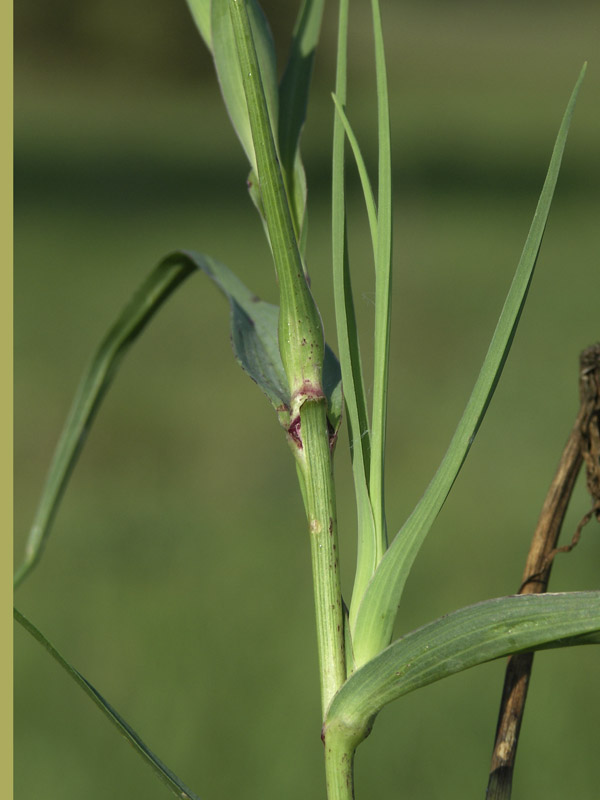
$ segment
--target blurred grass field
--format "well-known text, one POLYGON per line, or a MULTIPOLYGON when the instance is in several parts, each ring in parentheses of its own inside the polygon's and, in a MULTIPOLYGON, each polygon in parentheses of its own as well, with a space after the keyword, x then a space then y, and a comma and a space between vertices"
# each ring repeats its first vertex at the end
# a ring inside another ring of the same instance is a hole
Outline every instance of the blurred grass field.
MULTIPOLYGON (((536 517, 577 409, 578 351, 599 339, 600 7, 579 0, 569 5, 554 3, 382 2, 392 97, 396 206, 393 336, 387 481, 389 529, 395 533, 428 483, 447 445, 477 373, 523 245, 564 107, 583 61, 590 59, 529 300, 505 372, 477 441, 413 571, 398 622, 398 634, 466 604, 516 591, 536 517)), ((235 364, 228 343, 228 305, 201 276, 195 276, 165 307, 127 357, 96 421, 65 498, 42 563, 18 592, 16 604, 125 717, 164 761, 205 800, 324 797, 317 672, 309 552, 295 472, 282 435, 266 400, 235 364)), ((223 261, 263 298, 276 301, 274 273, 261 228, 245 192, 246 164, 224 113, 208 60, 182 3, 156 2, 149 11, 137 0, 104 0, 68 16, 69 3, 56 3, 54 39, 47 26, 49 11, 28 0, 16 6, 15 197, 15 554, 19 560, 47 465, 82 369, 122 305, 160 257, 181 246, 203 251, 223 261)), ((357 798, 483 798, 504 666, 494 663, 417 692, 385 709, 357 756, 357 798)), ((15 634, 15 798, 165 798, 169 794, 37 644, 18 628, 15 634)), ((551 800, 596 798, 599 686, 596 648, 538 654, 522 733, 513 797, 551 800)), ((334 6, 327 10, 303 152, 310 186, 309 266, 329 341, 335 345, 330 268, 329 173, 335 22, 334 6)), ((349 114, 371 163, 375 150, 373 73, 366 2, 352 24, 349 114)), ((368 230, 356 178, 351 169, 350 230, 356 297, 368 375, 373 292, 368 230)), ((557 560, 550 588, 556 591, 599 587, 600 537, 592 522, 575 552, 557 560)), ((354 507, 345 433, 336 456, 343 581, 348 596, 353 576, 354 507)), ((265 3, 278 34, 287 35, 296 3, 265 3)), ((580 479, 565 526, 565 540, 590 504, 580 479)))

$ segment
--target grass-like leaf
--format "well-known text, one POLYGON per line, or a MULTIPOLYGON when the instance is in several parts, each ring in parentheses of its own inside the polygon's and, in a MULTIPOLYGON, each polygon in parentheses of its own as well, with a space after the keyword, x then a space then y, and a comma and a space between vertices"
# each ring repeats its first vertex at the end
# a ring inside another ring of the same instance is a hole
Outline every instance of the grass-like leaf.
POLYGON ((187 4, 198 29, 208 49, 212 52, 211 21, 211 0, 187 0, 187 4))
POLYGON ((197 795, 182 782, 175 773, 166 766, 148 747, 134 730, 82 674, 72 666, 65 659, 33 624, 15 608, 14 613, 15 620, 36 639, 78 685, 96 705, 155 773, 180 800, 200 800, 197 795))
MULTIPOLYGON (((315 51, 321 28, 324 0, 304 0, 299 11, 293 33, 289 58, 278 90, 274 47, 268 23, 257 1, 251 0, 248 7, 275 144, 278 150, 295 233, 302 254, 305 250, 306 238, 306 178, 299 148, 300 135, 305 119, 315 51)), ((251 199, 260 215, 266 235, 270 238, 258 181, 256 160, 247 108, 227 0, 188 0, 188 5, 200 33, 213 57, 224 101, 232 122, 252 167, 247 182, 251 199)))
MULTIPOLYGON (((373 407, 369 446, 369 465, 365 472, 366 486, 361 473, 366 464, 364 458, 356 464, 355 483, 359 522, 359 542, 356 574, 349 617, 353 627, 367 585, 387 549, 387 536, 384 501, 384 475, 391 302, 392 206, 389 104, 381 19, 377 0, 372 0, 377 82, 379 166, 378 171, 378 202, 376 206, 366 166, 357 140, 339 98, 334 93, 333 98, 336 108, 336 126, 341 121, 351 146, 359 173, 369 221, 375 265, 376 300, 375 309, 373 407)), ((336 289, 336 314, 342 313, 338 329, 345 355, 339 358, 349 360, 348 372, 352 380, 349 420, 350 427, 356 429, 356 419, 360 412, 366 413, 355 318, 351 294, 346 243, 345 219, 335 207, 336 202, 343 206, 344 187, 343 170, 338 164, 343 157, 343 144, 336 141, 340 128, 334 129, 334 285, 336 289)), ((338 67, 340 88, 345 91, 345 67, 346 51, 342 49, 338 67)))
POLYGON ((482 663, 518 652, 586 644, 600 644, 600 591, 556 594, 522 595, 493 599, 456 611, 404 636, 352 674, 333 700, 325 725, 345 728, 350 737, 356 737, 356 744, 368 734, 374 717, 386 704, 416 689, 482 663))
POLYGON ((281 82, 279 92, 279 105, 280 109, 279 132, 280 156, 284 172, 292 169, 297 150, 302 129, 305 121, 316 47, 318 42, 323 14, 324 0, 303 0, 293 31, 289 58, 281 82))
MULTIPOLYGON (((236 360, 265 393, 276 411, 283 427, 287 429, 290 421, 290 410, 291 400, 285 372, 279 351, 278 324, 279 308, 262 300, 255 295, 229 270, 221 264, 200 254, 188 253, 189 257, 210 277, 225 294, 231 306, 231 328, 232 344, 236 360)), ((342 407, 341 373, 339 363, 331 348, 326 345, 323 369, 323 388, 328 401, 328 417, 334 432, 338 430, 341 421, 342 407)))
POLYGON ((281 165, 297 237, 300 242, 305 226, 306 202, 306 178, 300 154, 299 144, 301 132, 306 118, 307 106, 315 52, 320 33, 324 4, 324 0, 303 0, 293 31, 289 58, 279 88, 279 145, 281 165))
POLYGON ((338 114, 344 127, 345 132, 352 149, 360 179, 367 212, 373 249, 374 255, 376 250, 377 236, 377 209, 366 165, 356 136, 353 130, 346 114, 336 95, 332 93, 332 97, 338 114))
MULTIPOLYGON (((299 410, 308 395, 314 398, 321 393, 324 352, 324 338, 321 318, 305 277, 302 259, 278 157, 276 143, 270 120, 267 94, 249 11, 252 6, 251 0, 230 0, 229 5, 238 61, 238 71, 241 76, 245 96, 262 202, 280 289, 279 345, 291 395, 293 421, 299 414, 299 410)), ((213 15, 213 41, 215 33, 213 15)))
POLYGON ((406 580, 417 553, 442 506, 460 470, 488 407, 510 349, 533 275, 559 171, 568 131, 576 99, 585 71, 584 66, 573 91, 559 130, 545 181, 531 226, 517 269, 475 386, 446 454, 427 490, 385 554, 363 598, 354 630, 354 654, 359 666, 381 651, 390 641, 398 606, 406 580))
MULTIPOLYGON (((27 542, 24 561, 15 576, 15 585, 19 585, 40 558, 65 489, 93 420, 125 354, 158 310, 186 278, 198 271, 208 276, 225 295, 230 304, 232 344, 237 361, 264 392, 277 412, 282 425, 287 428, 290 402, 285 373, 279 353, 277 324, 278 308, 259 299, 227 267, 210 257, 189 251, 179 251, 168 256, 157 266, 139 288, 111 328, 92 359, 80 383, 50 466, 27 542)), ((324 388, 328 401, 328 416, 333 429, 337 431, 341 419, 342 405, 340 368, 334 353, 327 346, 324 367, 324 388)))
POLYGON ((377 238, 375 256, 375 309, 373 399, 371 437, 371 467, 369 479, 369 489, 376 531, 377 561, 381 560, 387 546, 387 536, 384 499, 384 477, 390 337, 391 303, 392 213, 392 188, 391 143, 389 104, 382 26, 378 0, 372 0, 372 8, 375 51, 378 119, 378 171, 377 238))
POLYGON ((185 279, 196 271, 197 265, 188 258, 179 254, 173 254, 160 263, 138 289, 107 334, 93 358, 80 383, 53 457, 34 518, 26 546, 24 562, 15 575, 15 586, 22 581, 39 560, 61 499, 95 415, 124 355, 157 311, 185 279))
MULTIPOLYGON (((360 601, 377 565, 377 551, 374 523, 368 485, 370 466, 370 438, 367 407, 349 265, 345 201, 344 147, 345 140, 342 116, 336 112, 334 119, 332 166, 332 257, 335 312, 340 363, 349 434, 357 512, 358 540, 356 570, 348 624, 353 627, 355 615, 360 601)), ((338 106, 342 111, 346 99, 347 75, 348 0, 340 0, 335 97, 338 106)), ((347 654, 350 671, 353 666, 351 651, 347 646, 347 654)))
MULTIPOLYGON (((248 111, 229 9, 229 0, 212 0, 211 9, 212 52, 219 82, 224 101, 233 126, 238 136, 253 170, 258 173, 248 111)), ((247 0, 247 7, 261 73, 272 133, 277 148, 278 113, 278 96, 277 71, 274 45, 269 27, 261 8, 256 0, 247 0)))

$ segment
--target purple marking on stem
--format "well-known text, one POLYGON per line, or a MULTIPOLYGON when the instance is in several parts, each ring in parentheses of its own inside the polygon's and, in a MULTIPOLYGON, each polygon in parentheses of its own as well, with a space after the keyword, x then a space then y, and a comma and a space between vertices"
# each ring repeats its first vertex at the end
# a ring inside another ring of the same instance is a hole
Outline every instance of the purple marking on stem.
POLYGON ((301 388, 296 391, 291 399, 292 407, 296 398, 301 397, 303 401, 318 400, 322 399, 324 395, 322 388, 319 386, 315 387, 311 380, 307 379, 303 381, 301 388))
POLYGON ((301 420, 299 414, 290 424, 288 429, 288 433, 291 438, 295 443, 299 449, 302 449, 303 447, 300 430, 301 426, 301 420))
POLYGON ((330 452, 333 453, 337 441, 338 433, 333 427, 331 423, 328 418, 327 423, 329 438, 329 442, 330 452))

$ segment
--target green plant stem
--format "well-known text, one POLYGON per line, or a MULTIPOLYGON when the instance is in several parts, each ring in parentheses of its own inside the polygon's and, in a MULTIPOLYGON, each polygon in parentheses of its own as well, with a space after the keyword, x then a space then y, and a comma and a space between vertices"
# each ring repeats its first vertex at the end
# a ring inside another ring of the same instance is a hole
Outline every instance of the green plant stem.
POLYGON ((297 242, 270 121, 247 6, 247 0, 230 0, 229 7, 238 55, 256 159, 261 195, 280 291, 279 342, 281 357, 288 380, 291 398, 291 420, 295 418, 306 396, 323 397, 321 384, 324 352, 324 339, 321 318, 305 278, 304 269, 297 242))
POLYGON ((355 746, 348 742, 347 738, 340 735, 324 734, 327 796, 328 800, 354 800, 354 777, 353 773, 355 746))
POLYGON ((326 413, 326 402, 322 400, 308 400, 301 407, 302 472, 304 477, 306 506, 309 527, 314 589, 323 719, 333 697, 346 680, 344 638, 344 627, 339 565, 335 497, 326 413))
POLYGON ((280 288, 279 348, 290 391, 290 435, 297 449, 295 454, 301 473, 300 482, 308 520, 312 560, 323 721, 333 698, 346 679, 344 625, 339 568, 335 501, 326 400, 322 387, 324 340, 320 316, 305 279, 268 113, 246 0, 228 0, 252 135, 262 201, 280 288))

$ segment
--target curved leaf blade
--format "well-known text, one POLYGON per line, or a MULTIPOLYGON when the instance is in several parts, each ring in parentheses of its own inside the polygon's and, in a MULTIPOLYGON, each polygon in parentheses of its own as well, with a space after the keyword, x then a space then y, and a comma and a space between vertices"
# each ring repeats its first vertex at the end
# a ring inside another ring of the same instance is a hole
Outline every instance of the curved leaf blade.
POLYGON ((211 0, 186 0, 191 14, 200 34, 204 41, 208 49, 212 52, 211 19, 211 0))
POLYGON ((80 382, 52 459, 26 545, 24 560, 15 577, 15 586, 19 585, 37 563, 40 558, 65 489, 89 430, 103 398, 115 375, 123 357, 153 316, 183 281, 196 271, 197 265, 188 258, 176 253, 164 259, 152 272, 135 293, 101 343, 80 382))
POLYGON ((378 128, 378 188, 377 211, 377 239, 375 251, 375 310, 373 368, 373 390, 371 440, 371 467, 369 479, 369 489, 376 531, 377 559, 379 563, 388 545, 384 489, 384 476, 386 441, 391 315, 392 257, 392 181, 390 113, 381 16, 378 0, 371 0, 374 36, 376 72, 378 128))
MULTIPOLYGON (((377 565, 377 546, 374 517, 369 494, 370 452, 371 447, 366 396, 349 263, 346 212, 344 154, 345 138, 341 114, 334 114, 332 166, 332 257, 335 315, 343 388, 345 400, 357 514, 357 555, 355 576, 348 619, 349 626, 353 629, 360 601, 377 565)), ((341 109, 346 101, 347 87, 347 65, 349 0, 341 0, 339 12, 337 48, 335 97, 341 109)), ((347 646, 348 671, 355 669, 351 647, 347 646)))
MULTIPOLYGON (((211 11, 212 49, 217 75, 225 105, 234 128, 243 147, 254 173, 258 174, 255 151, 250 126, 250 122, 229 9, 229 0, 212 0, 211 11)), ((268 23, 258 3, 254 0, 247 0, 247 6, 267 104, 269 119, 274 139, 277 147, 278 109, 278 96, 277 73, 274 44, 268 23)))
POLYGON ((163 763, 143 741, 135 731, 82 674, 68 663, 64 658, 32 623, 14 607, 14 619, 35 638, 89 697, 155 773, 180 800, 201 800, 198 796, 181 781, 178 776, 163 763))
POLYGON ((332 702, 325 724, 347 729, 362 738, 367 735, 374 717, 384 705, 414 690, 482 663, 519 652, 584 644, 600 644, 600 591, 512 596, 493 599, 451 613, 402 637, 350 676, 332 702))
POLYGON ((279 336, 280 351, 292 400, 292 419, 296 419, 307 396, 321 396, 324 352, 324 338, 322 320, 307 281, 298 241, 283 179, 269 114, 262 72, 248 10, 248 0, 232 0, 229 4, 239 63, 239 69, 245 94, 262 200, 279 286, 280 299, 279 336))
POLYGON ((352 150, 359 175, 367 212, 371 237, 373 253, 376 253, 377 235, 377 209, 370 180, 364 159, 361 152, 359 143, 348 118, 340 102, 335 93, 331 93, 337 114, 341 121, 352 150))
POLYGON ((279 138, 283 170, 291 171, 299 144, 300 135, 305 121, 316 47, 319 39, 325 0, 303 0, 293 31, 290 52, 279 90, 280 117, 279 122, 279 138))
POLYGON ((278 307, 262 300, 249 289, 245 285, 232 271, 219 262, 205 255, 190 251, 183 251, 181 254, 212 280, 225 296, 229 303, 231 314, 231 339, 235 357, 238 363, 263 391, 277 412, 283 425, 288 421, 289 395, 285 373, 279 352, 278 341, 278 307))
MULTIPOLYGON (((192 251, 186 251, 181 254, 188 258, 218 286, 228 300, 231 310, 231 332, 234 354, 239 364, 264 392, 277 412, 281 424, 286 430, 289 425, 290 399, 286 376, 279 350, 278 327, 279 307, 262 300, 248 289, 232 271, 216 260, 192 251)), ((327 401, 327 414, 334 433, 338 430, 341 420, 343 399, 342 394, 340 364, 331 349, 326 343, 323 368, 323 388, 327 401)))
MULTIPOLYGON (((164 258, 142 284, 125 307, 95 353, 81 380, 50 465, 26 545, 24 560, 15 576, 15 587, 20 584, 40 559, 65 490, 95 416, 125 354, 156 313, 179 286, 191 275, 198 271, 208 276, 228 299, 231 312, 231 339, 236 360, 268 397, 285 428, 289 422, 289 393, 278 346, 278 308, 257 298, 226 266, 208 256, 190 251, 177 251, 164 258)), ((341 380, 338 361, 330 348, 326 347, 324 370, 324 387, 328 402, 328 416, 335 433, 339 427, 342 411, 341 380)))
POLYGON ((279 88, 279 143, 282 171, 294 223, 297 238, 301 243, 305 222, 307 188, 306 178, 299 147, 301 132, 305 122, 316 47, 319 39, 325 0, 304 0, 298 13, 293 32, 289 58, 279 88))
POLYGON ((483 419, 498 382, 510 349, 529 289, 542 240, 558 175, 576 99, 586 69, 584 65, 571 96, 560 127, 545 180, 527 239, 513 280, 483 364, 469 400, 447 451, 435 475, 423 496, 383 557, 361 603, 354 633, 355 656, 358 665, 363 664, 380 651, 390 641, 397 610, 408 574, 416 556, 455 481, 483 419))

